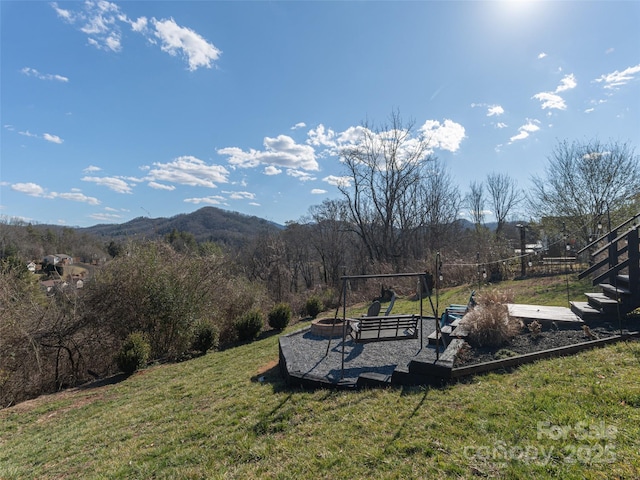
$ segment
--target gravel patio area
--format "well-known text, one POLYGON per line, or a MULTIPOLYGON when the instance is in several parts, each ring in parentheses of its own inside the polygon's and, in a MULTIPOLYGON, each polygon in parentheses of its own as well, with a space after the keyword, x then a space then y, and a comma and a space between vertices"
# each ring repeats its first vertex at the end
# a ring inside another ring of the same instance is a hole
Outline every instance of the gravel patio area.
POLYGON ((373 373, 390 378, 396 368, 406 369, 411 360, 420 359, 427 361, 436 361, 436 347, 428 344, 428 335, 436 330, 435 318, 423 317, 418 339, 391 340, 365 343, 356 343, 348 334, 345 341, 340 337, 330 339, 312 334, 307 327, 280 338, 280 363, 289 375, 304 379, 312 383, 347 386, 355 386, 360 376, 367 373, 373 373), (343 367, 343 346, 344 348, 344 370, 343 367), (420 335, 422 335, 422 349, 420 335))

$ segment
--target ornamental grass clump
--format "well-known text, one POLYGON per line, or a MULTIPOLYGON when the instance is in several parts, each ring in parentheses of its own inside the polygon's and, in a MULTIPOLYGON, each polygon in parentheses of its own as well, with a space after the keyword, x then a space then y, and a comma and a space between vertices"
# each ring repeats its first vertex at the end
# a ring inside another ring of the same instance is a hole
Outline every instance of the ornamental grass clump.
POLYGON ((472 346, 481 347, 499 347, 506 344, 523 330, 521 320, 510 316, 507 304, 512 302, 513 295, 509 292, 502 292, 495 290, 478 295, 476 307, 464 317, 464 325, 467 332, 467 340, 472 346))

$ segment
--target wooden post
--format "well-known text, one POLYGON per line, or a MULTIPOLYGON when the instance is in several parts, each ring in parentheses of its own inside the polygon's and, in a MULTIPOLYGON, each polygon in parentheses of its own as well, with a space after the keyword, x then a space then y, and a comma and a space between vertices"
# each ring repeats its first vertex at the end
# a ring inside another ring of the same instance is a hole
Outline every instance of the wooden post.
POLYGON ((525 256, 526 248, 526 235, 525 231, 526 229, 526 225, 522 224, 515 225, 520 229, 520 244, 521 266, 521 276, 522 278, 526 277, 526 260, 525 256))

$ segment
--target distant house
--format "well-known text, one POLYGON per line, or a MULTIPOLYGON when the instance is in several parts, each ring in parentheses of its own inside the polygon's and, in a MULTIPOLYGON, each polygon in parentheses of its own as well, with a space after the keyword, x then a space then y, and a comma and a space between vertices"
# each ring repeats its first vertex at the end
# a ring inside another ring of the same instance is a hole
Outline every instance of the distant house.
POLYGON ((27 268, 31 273, 35 273, 37 271, 37 267, 36 263, 32 262, 30 262, 27 264, 27 268))
MULTIPOLYGON (((544 250, 544 247, 541 242, 538 242, 534 244, 526 244, 525 246, 525 250, 524 254, 536 254, 536 255, 544 250)), ((514 249, 515 254, 519 255, 522 254, 521 249, 519 248, 515 248, 517 249, 514 249)))
POLYGON ((52 255, 48 255, 44 257, 43 261, 43 265, 47 265, 60 266, 69 265, 73 263, 73 257, 65 254, 54 254, 52 255))

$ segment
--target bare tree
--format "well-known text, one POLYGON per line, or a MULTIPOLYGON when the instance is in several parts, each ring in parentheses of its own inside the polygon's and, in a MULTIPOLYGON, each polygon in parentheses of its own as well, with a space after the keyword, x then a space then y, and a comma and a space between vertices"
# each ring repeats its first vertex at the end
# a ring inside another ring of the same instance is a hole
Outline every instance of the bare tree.
POLYGON ((313 233, 309 236, 309 240, 318 254, 322 267, 322 275, 324 283, 334 287, 338 287, 342 268, 347 266, 350 244, 348 240, 353 234, 348 229, 345 221, 347 210, 345 202, 336 200, 325 200, 321 205, 311 206, 310 215, 313 222, 313 233))
POLYGON ((365 122, 359 130, 359 137, 356 143, 341 150, 341 157, 350 181, 339 186, 347 204, 349 221, 354 225, 355 231, 361 239, 372 261, 390 261, 395 264, 406 254, 407 236, 421 226, 421 219, 415 204, 417 188, 424 175, 425 166, 431 159, 428 148, 428 140, 421 134, 414 135, 413 123, 404 124, 398 112, 393 112, 390 118, 390 123, 376 129, 365 122))
POLYGON ((504 225, 509 215, 517 207, 520 202, 522 197, 517 188, 517 182, 506 174, 493 172, 487 176, 486 182, 489 199, 495 217, 497 222, 496 231, 496 237, 500 237, 502 233, 504 225))
POLYGON ((445 241, 447 234, 452 231, 459 214, 461 206, 461 198, 458 187, 454 182, 453 178, 442 162, 436 159, 431 166, 429 174, 425 178, 422 184, 422 213, 425 223, 427 239, 427 248, 431 250, 438 250, 445 241))
POLYGON ((309 225, 303 224, 296 222, 287 222, 285 230, 281 234, 285 243, 286 259, 288 265, 288 269, 291 273, 291 280, 290 291, 298 293, 299 285, 301 278, 306 289, 311 289, 314 284, 317 263, 314 250, 307 239, 313 234, 309 225))
POLYGON ((481 226, 484 222, 485 210, 485 201, 484 186, 482 182, 471 181, 469 188, 470 189, 465 198, 465 202, 477 231, 479 231, 481 226))
POLYGON ((549 157, 544 177, 533 176, 532 181, 534 186, 530 201, 533 216, 541 218, 550 217, 566 223, 567 228, 586 243, 600 221, 605 225, 612 217, 614 222, 622 219, 616 217, 617 212, 623 212, 629 204, 634 202, 640 188, 640 166, 638 157, 628 144, 615 142, 601 143, 597 139, 584 143, 563 141, 556 146, 549 157))

